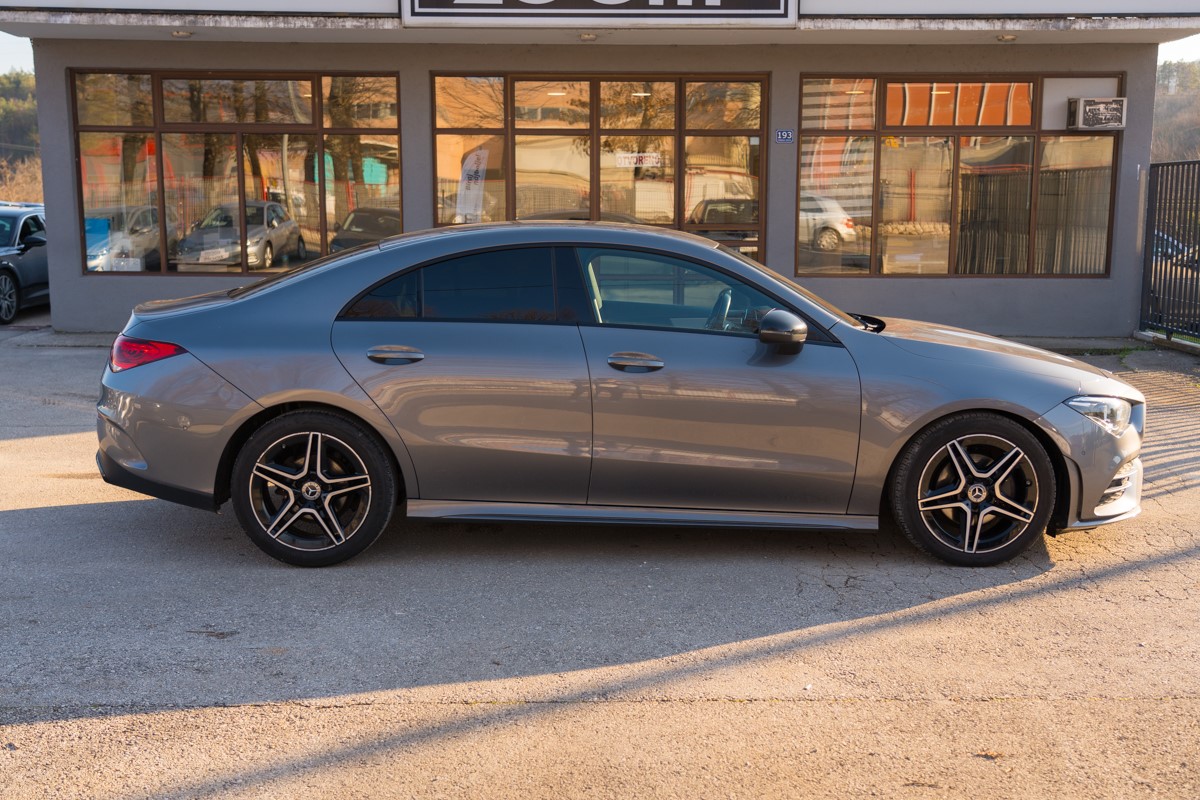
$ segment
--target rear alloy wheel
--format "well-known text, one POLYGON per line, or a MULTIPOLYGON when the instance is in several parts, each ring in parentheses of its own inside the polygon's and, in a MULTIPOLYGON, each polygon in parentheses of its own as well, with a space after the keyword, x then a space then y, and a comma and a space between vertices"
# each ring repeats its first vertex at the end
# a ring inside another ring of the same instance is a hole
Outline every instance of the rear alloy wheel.
POLYGON ((6 325, 13 322, 19 308, 19 291, 11 274, 6 271, 0 271, 0 325, 6 325))
POLYGON ((368 548, 387 527, 396 504, 397 484, 390 459, 377 439, 348 418, 322 411, 296 411, 271 420, 250 437, 237 456, 233 472, 232 499, 239 521, 253 542, 266 553, 282 561, 299 566, 326 566, 346 560, 368 548))
POLYGON ((916 546, 950 563, 967 566, 986 566, 1006 561, 1026 549, 1045 532, 1054 505, 1055 485, 1052 464, 1043 446, 1029 431, 1011 419, 981 412, 958 415, 939 421, 918 435, 905 449, 898 462, 891 488, 892 510, 901 529, 916 546))
POLYGON ((302 262, 308 259, 307 246, 302 236, 298 238, 296 249, 296 257, 298 261, 302 262))

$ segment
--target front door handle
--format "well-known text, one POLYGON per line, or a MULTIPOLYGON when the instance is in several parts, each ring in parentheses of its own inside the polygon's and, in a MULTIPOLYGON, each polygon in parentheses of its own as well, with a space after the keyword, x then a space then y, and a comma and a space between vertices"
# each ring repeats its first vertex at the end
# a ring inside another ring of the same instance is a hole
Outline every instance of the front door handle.
POLYGON ((383 345, 370 348, 366 353, 368 359, 381 364, 401 364, 414 363, 424 359, 425 355, 413 347, 394 345, 383 345))
POLYGON ((631 372, 648 372, 662 369, 665 365, 664 361, 653 355, 637 352, 618 352, 608 356, 607 363, 614 369, 631 372))

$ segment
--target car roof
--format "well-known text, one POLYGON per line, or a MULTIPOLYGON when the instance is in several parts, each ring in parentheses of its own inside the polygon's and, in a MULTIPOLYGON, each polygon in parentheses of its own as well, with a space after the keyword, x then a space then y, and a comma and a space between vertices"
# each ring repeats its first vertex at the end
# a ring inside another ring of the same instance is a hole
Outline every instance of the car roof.
POLYGON ((550 220, 546 221, 515 221, 459 225, 406 233, 386 238, 379 242, 380 249, 391 249, 436 239, 447 243, 454 242, 456 248, 498 246, 523 243, 534 244, 623 244, 672 250, 710 251, 719 247, 719 243, 695 234, 658 227, 599 221, 550 220))

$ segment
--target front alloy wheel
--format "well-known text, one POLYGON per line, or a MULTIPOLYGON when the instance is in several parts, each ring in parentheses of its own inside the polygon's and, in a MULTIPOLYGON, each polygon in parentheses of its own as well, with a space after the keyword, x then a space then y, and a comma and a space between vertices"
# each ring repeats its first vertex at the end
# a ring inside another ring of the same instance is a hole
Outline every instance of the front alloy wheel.
POLYGON ((936 423, 909 444, 897 465, 892 491, 893 512, 902 530, 915 545, 954 564, 978 566, 1000 563, 1025 549, 1045 531, 1053 507, 1055 490, 1052 467, 1044 447, 1030 432, 1011 419, 984 413, 958 415, 936 423))
POLYGON ((234 471, 232 495, 239 521, 255 544, 278 560, 301 566, 325 566, 349 559, 371 545, 387 526, 396 497, 396 483, 390 462, 379 443, 352 421, 325 411, 291 412, 267 423, 250 438, 239 454, 234 471))

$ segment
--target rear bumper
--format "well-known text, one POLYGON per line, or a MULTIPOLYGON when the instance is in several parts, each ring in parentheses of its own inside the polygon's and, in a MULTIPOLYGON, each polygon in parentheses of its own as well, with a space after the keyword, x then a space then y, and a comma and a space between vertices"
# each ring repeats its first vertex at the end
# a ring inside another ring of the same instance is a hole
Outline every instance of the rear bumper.
POLYGON ((215 512, 219 508, 213 495, 170 486, 150 480, 125 468, 100 450, 96 455, 97 466, 104 480, 110 484, 161 499, 192 507, 215 512))

